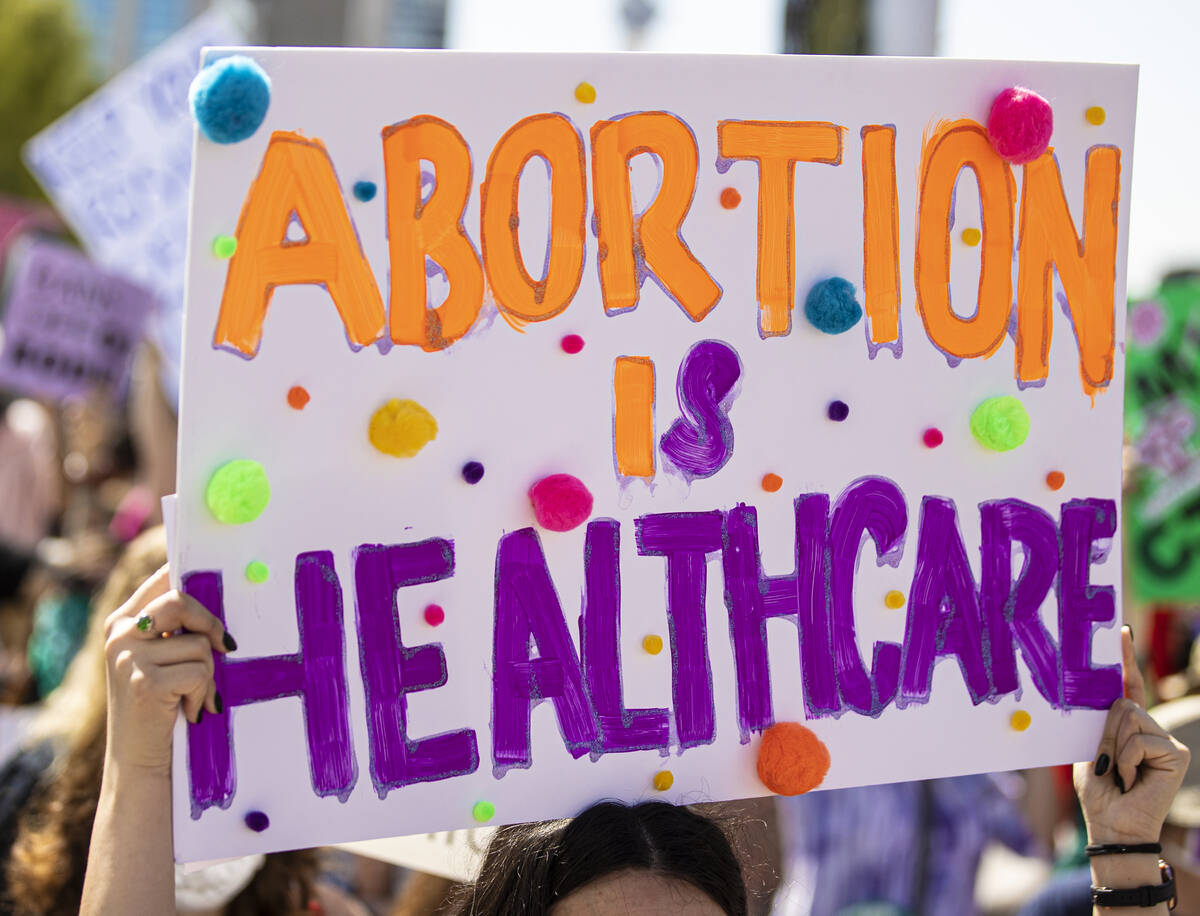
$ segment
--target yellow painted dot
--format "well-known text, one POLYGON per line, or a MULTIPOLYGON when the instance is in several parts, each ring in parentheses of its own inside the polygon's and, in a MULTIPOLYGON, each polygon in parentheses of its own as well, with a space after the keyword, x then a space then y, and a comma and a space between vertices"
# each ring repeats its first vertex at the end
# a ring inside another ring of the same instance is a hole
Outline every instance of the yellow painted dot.
POLYGON ((972 247, 977 246, 981 240, 981 230, 970 226, 962 231, 961 236, 963 243, 972 247))
POLYGON ((887 608, 894 609, 898 609, 904 606, 906 600, 904 594, 897 590, 890 590, 885 594, 884 601, 887 608))
POLYGON ((644 638, 642 644, 644 650, 651 655, 657 655, 663 650, 663 641, 661 637, 652 633, 644 638))
POLYGON ((435 419, 426 409, 413 400, 393 398, 375 411, 369 423, 368 438, 372 445, 381 452, 397 457, 413 457, 427 444, 436 437, 438 429, 435 419))
POLYGON ((662 770, 655 774, 653 781, 654 788, 658 791, 668 791, 672 786, 674 781, 672 772, 668 770, 662 770))
POLYGON ((576 99, 583 104, 591 104, 595 102, 597 95, 595 87, 591 84, 585 81, 578 84, 574 92, 576 99))
POLYGON ((1023 710, 1018 710, 1011 715, 1010 722, 1011 728, 1016 731, 1023 731, 1027 729, 1031 723, 1031 717, 1029 713, 1023 710))
POLYGON ((1085 118, 1092 126, 1099 126, 1105 123, 1106 117, 1106 113, 1104 108, 1099 106, 1091 106, 1085 110, 1085 118))

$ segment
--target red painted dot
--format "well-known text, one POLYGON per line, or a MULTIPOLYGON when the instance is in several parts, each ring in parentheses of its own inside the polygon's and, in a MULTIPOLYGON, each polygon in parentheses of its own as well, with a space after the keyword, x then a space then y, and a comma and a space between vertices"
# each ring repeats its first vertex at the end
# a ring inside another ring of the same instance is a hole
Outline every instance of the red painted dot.
POLYGON ((931 427, 923 431, 922 440, 925 446, 929 448, 935 448, 939 446, 943 443, 944 439, 943 433, 939 429, 931 427))
POLYGON ((577 334, 567 334, 561 340, 560 345, 562 350, 568 354, 577 354, 583 350, 585 343, 582 337, 577 334))
POLYGON ((728 209, 734 209, 738 207, 742 199, 740 194, 735 188, 727 187, 721 191, 720 198, 720 203, 723 208, 728 209))
POLYGON ((306 406, 310 399, 310 395, 304 387, 300 386, 292 386, 287 393, 287 401, 290 406, 297 410, 301 410, 306 406))
POLYGON ((436 604, 430 604, 424 610, 424 619, 428 625, 436 627, 443 623, 445 618, 445 613, 443 608, 436 604))
POLYGON ((1046 477, 1046 485, 1052 490, 1059 490, 1065 483, 1065 473, 1056 470, 1048 473, 1046 477))

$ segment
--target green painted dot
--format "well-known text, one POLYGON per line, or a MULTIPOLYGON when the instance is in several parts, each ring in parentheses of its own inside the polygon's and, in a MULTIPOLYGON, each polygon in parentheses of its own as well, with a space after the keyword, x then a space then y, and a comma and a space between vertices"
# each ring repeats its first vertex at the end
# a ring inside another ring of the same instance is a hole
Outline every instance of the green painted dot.
POLYGON ((212 250, 215 256, 219 258, 226 259, 232 257, 236 251, 237 247, 237 242, 236 238, 226 235, 219 235, 214 238, 212 245, 212 250))
POLYGON ((1025 443, 1030 427, 1030 417, 1022 403, 1014 396, 998 396, 989 398, 980 403, 971 416, 970 427, 973 436, 983 447, 996 451, 1009 451, 1025 443))
POLYGON ((269 569, 267 565, 260 561, 252 561, 247 566, 245 572, 246 578, 251 582, 258 584, 268 581, 269 576, 269 569))
POLYGON ((206 504, 216 519, 224 524, 243 524, 254 520, 264 511, 270 499, 270 486, 264 469, 258 462, 246 459, 237 459, 226 463, 216 470, 209 481, 205 493, 206 504))
POLYGON ((478 822, 483 823, 490 821, 495 815, 495 807, 491 802, 485 801, 479 801, 473 806, 472 813, 473 818, 478 822))

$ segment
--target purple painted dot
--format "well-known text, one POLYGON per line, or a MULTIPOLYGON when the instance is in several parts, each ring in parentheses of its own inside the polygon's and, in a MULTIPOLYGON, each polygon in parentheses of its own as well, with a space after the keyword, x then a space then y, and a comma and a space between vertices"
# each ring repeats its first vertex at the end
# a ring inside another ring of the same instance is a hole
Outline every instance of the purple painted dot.
POLYGON ((463 465, 461 472, 463 478, 467 483, 472 485, 476 484, 483 478, 485 471, 484 465, 480 462, 476 461, 470 461, 463 465))
POLYGON ((250 812, 245 815, 244 822, 249 829, 255 832, 260 833, 266 830, 271 825, 268 816, 263 812, 255 810, 250 812))
POLYGON ((840 400, 834 400, 829 403, 827 410, 827 414, 830 420, 837 422, 844 421, 848 416, 849 412, 849 408, 847 404, 840 400))

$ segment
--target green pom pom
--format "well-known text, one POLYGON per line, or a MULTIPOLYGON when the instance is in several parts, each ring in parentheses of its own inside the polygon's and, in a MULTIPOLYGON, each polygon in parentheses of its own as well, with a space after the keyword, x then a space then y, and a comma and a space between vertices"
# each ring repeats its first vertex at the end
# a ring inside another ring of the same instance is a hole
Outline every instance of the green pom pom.
POLYGON ((485 801, 479 801, 474 806, 472 810, 472 816, 477 822, 484 823, 490 821, 495 815, 495 807, 491 802, 485 801))
POLYGON ((260 584, 267 581, 269 577, 269 569, 267 565, 260 561, 252 561, 247 566, 245 572, 246 578, 253 583, 260 584))
POLYGON ((227 259, 233 256, 237 248, 237 242, 236 238, 226 235, 219 235, 214 238, 212 245, 212 250, 215 256, 223 259, 227 259))
POLYGON ((1011 451, 1024 443, 1030 430, 1030 417, 1022 403, 1014 396, 999 396, 985 399, 971 415, 970 428, 973 436, 982 446, 994 451, 1011 451))
POLYGON ((270 499, 270 488, 266 473, 261 464, 253 460, 239 459, 228 462, 216 470, 210 479, 205 492, 205 502, 216 520, 226 524, 242 524, 255 520, 265 509, 270 499))

